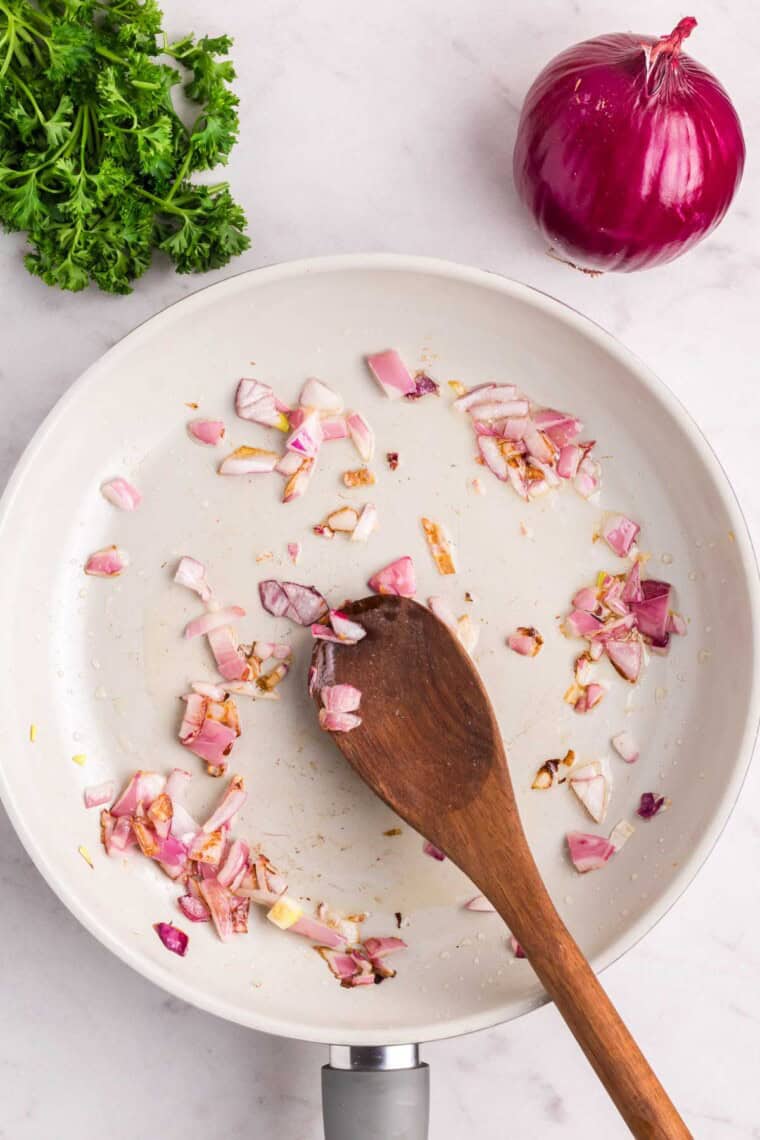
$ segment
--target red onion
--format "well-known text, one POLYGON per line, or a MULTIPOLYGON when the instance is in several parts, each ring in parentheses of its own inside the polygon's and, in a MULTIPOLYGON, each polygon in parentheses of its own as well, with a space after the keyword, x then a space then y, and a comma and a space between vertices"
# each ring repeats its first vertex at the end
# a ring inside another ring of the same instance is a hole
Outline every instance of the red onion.
POLYGON ((724 88, 706 68, 681 52, 681 44, 697 24, 693 16, 682 19, 670 35, 659 39, 627 33, 603 36, 574 45, 553 59, 530 88, 522 111, 514 154, 514 176, 518 191, 549 241, 582 268, 630 271, 668 262, 695 244, 721 222, 744 172, 745 147, 739 118, 724 88))

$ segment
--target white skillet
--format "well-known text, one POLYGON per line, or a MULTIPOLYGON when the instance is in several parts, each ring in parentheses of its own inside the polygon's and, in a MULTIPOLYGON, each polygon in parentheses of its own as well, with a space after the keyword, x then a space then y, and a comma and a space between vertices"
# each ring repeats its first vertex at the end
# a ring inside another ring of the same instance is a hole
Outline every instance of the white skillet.
MULTIPOLYGON (((316 727, 303 682, 311 638, 264 614, 257 601, 257 580, 274 576, 316 584, 335 601, 364 594, 367 575, 402 553, 414 555, 422 599, 437 592, 481 624, 478 664, 499 715, 523 818, 542 873, 567 925, 599 969, 627 950, 661 917, 695 874, 729 816, 750 757, 760 704, 757 663, 760 624, 756 565, 744 521, 716 457, 681 406, 644 366, 597 326, 543 294, 482 271, 422 258, 358 255, 287 264, 244 274, 196 294, 150 320, 110 351, 75 384, 35 435, 6 491, 0 508, 1 720, 5 729, 0 791, 15 828, 44 877, 88 929, 125 961, 167 990, 211 1012, 266 1032, 351 1046, 405 1045, 479 1029, 518 1016, 545 1000, 528 966, 512 959, 499 918, 461 909, 472 890, 454 867, 425 858, 417 835, 384 836, 397 820, 356 778, 316 727), (236 830, 262 843, 298 894, 345 910, 370 909, 369 933, 390 934, 401 911, 408 948, 393 982, 362 991, 342 991, 306 941, 280 933, 255 913, 250 933, 223 947, 208 927, 194 926, 186 959, 166 953, 151 924, 178 918, 175 886, 143 859, 107 860, 98 843, 98 811, 84 811, 82 789, 112 776, 120 783, 134 768, 195 767, 190 804, 202 814, 220 790, 176 741, 179 693, 214 671, 204 645, 181 640, 182 625, 201 608, 170 576, 183 552, 206 561, 219 599, 246 606, 243 639, 289 636, 296 648, 296 666, 277 703, 240 701, 244 731, 231 760, 252 792, 236 830), (557 621, 577 588, 620 562, 592 537, 603 508, 624 511, 643 523, 640 546, 653 554, 649 573, 671 580, 690 629, 665 658, 654 657, 635 690, 614 678, 604 704, 583 718, 561 703, 578 645, 561 638, 557 621), (581 501, 570 488, 527 506, 475 463, 467 419, 451 411, 448 379, 474 384, 490 378, 514 381, 538 401, 582 417, 605 467, 601 508, 581 501), (236 419, 231 398, 241 374, 270 381, 285 400, 295 399, 305 376, 322 376, 368 417, 377 432, 376 487, 347 492, 338 476, 358 461, 348 442, 328 444, 307 496, 283 507, 279 476, 220 479, 214 469, 227 450, 244 442, 269 447, 276 433, 236 419), (582 757, 610 756, 614 782, 608 825, 633 816, 642 791, 666 793, 672 810, 638 829, 623 852, 598 873, 578 877, 563 855, 564 831, 594 828, 566 787, 543 793, 529 790, 536 766, 571 747, 582 757), (388 402, 365 371, 362 356, 392 346, 442 382, 442 397, 388 402), (380 509, 381 529, 365 546, 313 537, 308 529, 339 503, 372 499, 380 509), (423 543, 418 521, 422 513, 449 525, 458 544, 460 569, 455 579, 440 579, 423 543), (132 565, 118 582, 85 578, 81 565, 91 551, 116 541, 128 550, 132 565), (99 496, 99 483, 117 473, 130 477, 145 494, 136 514, 119 513, 99 496), (225 419, 228 437, 219 449, 202 448, 188 439, 184 425, 198 414, 225 419), (534 661, 507 651, 504 636, 519 625, 537 625, 547 644, 534 661), (627 767, 609 751, 610 735, 628 727, 643 747, 640 762, 627 767), (305 548, 298 568, 289 565, 284 546, 299 539, 305 548), (482 498, 467 487, 476 474, 488 489, 482 498), (385 452, 399 451, 401 466, 389 472, 385 452), (77 851, 83 843, 93 857, 92 871, 77 851)), ((404 1063, 405 1054, 378 1053, 379 1063, 404 1063)))

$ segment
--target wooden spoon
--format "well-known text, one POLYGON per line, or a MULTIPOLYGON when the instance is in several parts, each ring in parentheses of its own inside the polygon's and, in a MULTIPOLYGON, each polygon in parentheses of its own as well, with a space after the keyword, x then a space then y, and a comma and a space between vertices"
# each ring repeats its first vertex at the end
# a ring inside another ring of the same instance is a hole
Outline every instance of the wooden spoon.
POLYGON ((505 751, 491 703, 471 659, 448 628, 427 609, 407 598, 374 596, 347 606, 347 612, 364 626, 368 635, 353 647, 320 641, 314 652, 310 689, 318 706, 321 686, 348 682, 362 690, 361 726, 347 733, 333 733, 333 739, 354 769, 387 804, 456 863, 490 900, 525 951, 527 958, 576 1038, 634 1136, 643 1140, 683 1140, 692 1136, 555 910, 534 862, 522 828, 507 767, 505 751))

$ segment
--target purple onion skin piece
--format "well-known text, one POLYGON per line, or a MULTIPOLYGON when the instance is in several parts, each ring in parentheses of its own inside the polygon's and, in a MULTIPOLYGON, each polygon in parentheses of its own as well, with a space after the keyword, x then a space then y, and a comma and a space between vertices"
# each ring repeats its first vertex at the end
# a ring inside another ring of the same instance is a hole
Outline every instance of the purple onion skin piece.
POLYGON ((687 16, 669 36, 658 39, 626 33, 603 36, 576 44, 555 57, 541 72, 529 90, 521 114, 512 168, 518 193, 552 246, 579 268, 597 271, 633 271, 666 263, 693 247, 721 221, 741 180, 746 155, 740 120, 724 88, 707 69, 679 49, 697 22, 687 16))

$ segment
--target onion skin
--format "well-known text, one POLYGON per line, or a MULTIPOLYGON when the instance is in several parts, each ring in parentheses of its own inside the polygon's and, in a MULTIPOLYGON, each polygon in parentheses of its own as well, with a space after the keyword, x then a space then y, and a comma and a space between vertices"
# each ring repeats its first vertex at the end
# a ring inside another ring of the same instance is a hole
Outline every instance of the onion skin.
POLYGON ((631 271, 667 263, 692 247, 718 225, 725 214, 742 177, 746 149, 738 116, 724 88, 707 69, 679 49, 697 22, 686 17, 669 36, 658 39, 626 33, 603 36, 576 44, 552 59, 529 89, 521 114, 513 160, 513 172, 518 194, 551 244, 581 269, 631 271))

